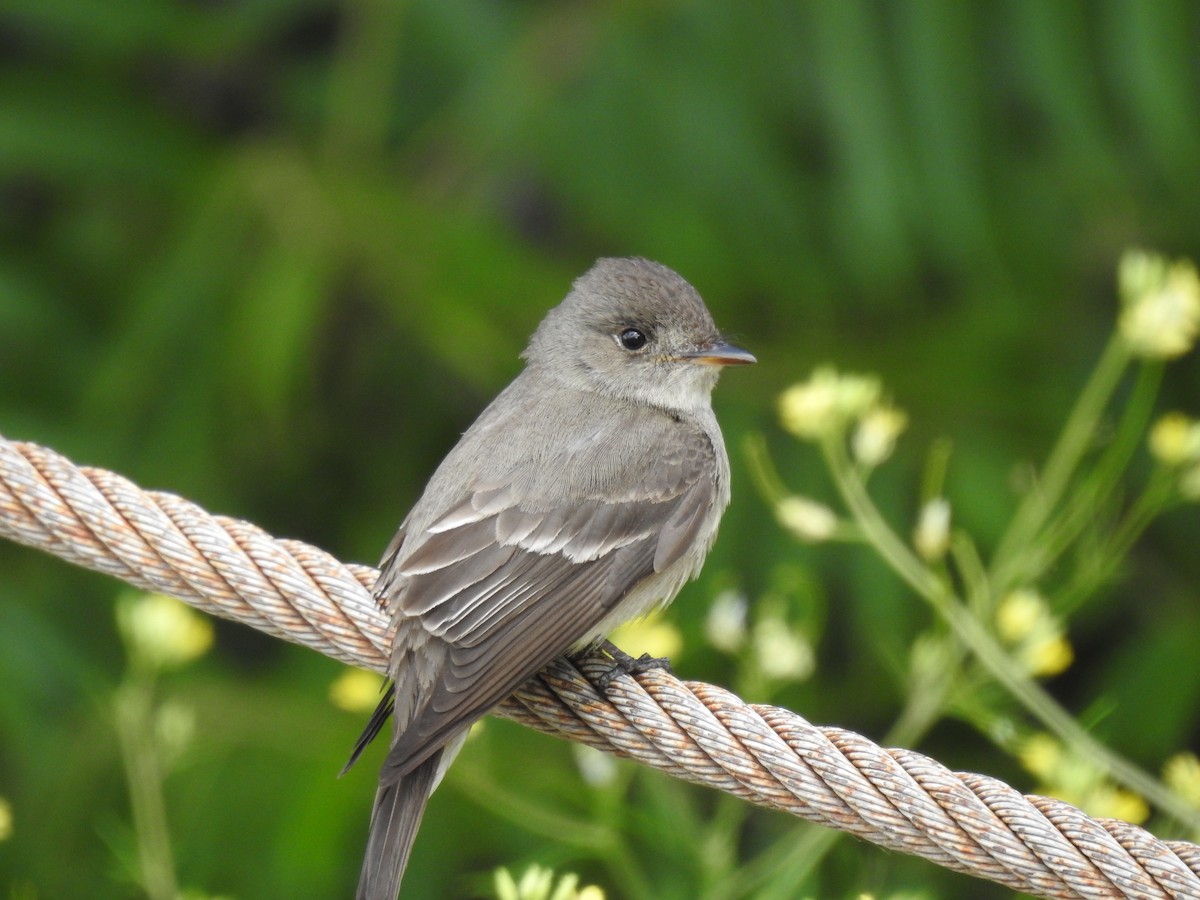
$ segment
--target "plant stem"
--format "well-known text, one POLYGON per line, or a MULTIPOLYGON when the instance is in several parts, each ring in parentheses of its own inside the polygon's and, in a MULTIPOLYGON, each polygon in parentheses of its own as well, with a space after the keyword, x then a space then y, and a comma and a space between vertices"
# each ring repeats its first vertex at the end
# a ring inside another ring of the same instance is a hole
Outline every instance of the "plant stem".
POLYGON ((1114 334, 1071 413, 1037 481, 1021 503, 1002 539, 995 554, 992 567, 992 580, 1001 593, 1022 576, 1015 570, 1022 556, 1022 549, 1034 543, 1044 524, 1063 497, 1081 458, 1093 440, 1097 425, 1130 361, 1130 352, 1120 335, 1114 334))
POLYGON ((790 493, 774 466, 764 437, 760 434, 750 434, 743 440, 743 448, 752 478, 763 500, 773 507, 790 493))
MULTIPOLYGON (((1137 448, 1142 442, 1157 394, 1162 372, 1162 363, 1145 362, 1141 366, 1112 441, 1095 465, 1081 480, 1065 502, 1060 512, 1044 527, 1035 544, 1027 545, 1020 549, 1023 578, 1029 582, 1036 581, 1106 511, 1106 501, 1116 493, 1120 480, 1137 448)), ((1117 557, 1107 555, 1101 569, 1112 572, 1124 557, 1124 553, 1117 557)), ((1103 541, 1107 548, 1118 546, 1114 540, 1103 541)), ((1061 605, 1057 608, 1061 613, 1071 607, 1061 605)))
POLYGON ((836 436, 823 441, 821 446, 828 465, 844 501, 866 537, 890 566, 947 621, 953 631, 989 674, 1049 730, 1089 762, 1191 828, 1200 828, 1200 814, 1154 778, 1095 739, 1066 711, 1015 664, 978 619, 970 614, 942 580, 924 566, 889 526, 872 502, 846 454, 842 440, 836 436))
POLYGON ((1177 497, 1175 481, 1170 473, 1160 470, 1154 472, 1142 493, 1130 508, 1118 528, 1089 553, 1085 566, 1083 562, 1063 588, 1056 592, 1055 603, 1056 612, 1067 616, 1076 609, 1107 580, 1127 557, 1134 543, 1156 517, 1164 512, 1177 497))
POLYGON ((177 900, 179 894, 170 842, 165 802, 162 793, 163 773, 158 754, 154 725, 153 681, 151 676, 134 672, 117 690, 114 699, 114 718, 129 790, 133 822, 137 843, 142 886, 150 900, 177 900))

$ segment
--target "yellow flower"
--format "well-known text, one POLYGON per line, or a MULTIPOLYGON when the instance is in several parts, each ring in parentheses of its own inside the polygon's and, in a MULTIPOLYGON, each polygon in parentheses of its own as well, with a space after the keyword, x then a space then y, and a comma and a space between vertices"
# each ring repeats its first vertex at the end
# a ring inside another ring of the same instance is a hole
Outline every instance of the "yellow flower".
POLYGON ((1193 807, 1200 809, 1200 758, 1189 752, 1182 752, 1168 759, 1163 770, 1164 780, 1169 787, 1193 807))
POLYGON ((348 712, 363 713, 373 710, 378 704, 381 698, 384 679, 375 672, 356 668, 346 668, 331 684, 329 690, 329 698, 335 706, 348 712))
POLYGON ((1120 331, 1133 353, 1150 358, 1174 358, 1191 350, 1200 329, 1200 279, 1193 264, 1185 259, 1170 264, 1164 257, 1131 250, 1124 255, 1119 266, 1118 279, 1123 309, 1119 322, 1120 331))
POLYGON ((775 508, 776 517, 780 524, 804 542, 818 542, 829 539, 835 532, 837 525, 837 516, 831 509, 823 504, 801 497, 793 496, 782 499, 775 508))
POLYGON ((865 412, 860 419, 852 440, 852 447, 855 458, 864 466, 873 467, 880 465, 891 455, 897 439, 907 425, 908 417, 903 411, 891 406, 875 405, 865 412))
POLYGON ((1152 427, 1148 439, 1150 452, 1162 464, 1173 467, 1200 460, 1200 423, 1179 412, 1170 412, 1159 418, 1152 427))
POLYGON ((636 656, 647 653, 656 658, 674 658, 681 652, 683 644, 682 637, 677 627, 657 612, 625 624, 614 631, 610 637, 611 641, 631 655, 636 656))
POLYGON ((1024 588, 1010 592, 1001 599, 996 611, 997 630, 1000 636, 1008 643, 1015 644, 1028 638, 1049 613, 1044 599, 1035 590, 1024 588))
POLYGON ((1140 824, 1149 818, 1150 810, 1145 800, 1139 795, 1127 790, 1107 783, 1096 786, 1079 801, 1079 805, 1093 817, 1114 818, 1135 824, 1140 824))
POLYGON ((878 379, 868 376, 837 373, 832 367, 821 367, 816 370, 808 381, 789 388, 780 396, 779 407, 784 428, 803 439, 815 439, 842 431, 849 422, 859 417, 877 402, 881 389, 878 379))
POLYGON ((1072 803, 1093 816, 1118 818, 1135 824, 1144 821, 1149 815, 1147 804, 1140 796, 1111 783, 1096 768, 1065 749, 1057 740, 1048 734, 1040 733, 1027 738, 1017 750, 1017 755, 1023 766, 1041 781, 1038 792, 1072 803))
POLYGON ((1018 749, 1018 758, 1025 769, 1044 781, 1048 781, 1061 765, 1063 757, 1062 747, 1056 739, 1045 733, 1037 733, 1026 739, 1018 749))
POLYGON ((213 627, 209 619, 175 599, 159 594, 128 591, 118 597, 116 611, 119 628, 132 656, 157 669, 175 668, 186 664, 205 654, 211 647, 214 637, 213 627))
POLYGON ((1016 655, 1032 675, 1045 676, 1059 674, 1071 665, 1074 659, 1072 646, 1064 634, 1061 623, 1051 612, 1046 600, 1036 591, 1030 588, 1022 588, 1010 592, 1001 599, 996 611, 996 628, 999 635, 1007 644, 1016 648, 1016 655))
POLYGON ((1030 674, 1037 676, 1052 676, 1065 671, 1074 662, 1073 647, 1063 635, 1048 635, 1043 638, 1030 642, 1021 652, 1021 657, 1026 663, 1030 674))
POLYGON ((13 814, 11 805, 7 799, 0 797, 0 843, 12 837, 14 827, 13 814))

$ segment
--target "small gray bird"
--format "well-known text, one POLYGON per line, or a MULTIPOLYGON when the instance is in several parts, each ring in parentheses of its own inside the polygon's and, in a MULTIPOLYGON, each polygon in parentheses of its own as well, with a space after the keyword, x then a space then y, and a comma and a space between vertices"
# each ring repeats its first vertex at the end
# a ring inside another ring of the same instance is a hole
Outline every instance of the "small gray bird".
POLYGON ((670 602, 684 583, 698 574, 730 496, 728 458, 709 398, 722 366, 755 363, 753 355, 724 341, 698 293, 674 271, 645 259, 601 259, 544 318, 523 355, 527 367, 474 422, 437 470, 385 553, 375 593, 391 615, 394 633, 390 670, 395 687, 373 716, 351 757, 351 763, 394 712, 394 735, 380 778, 357 895, 360 900, 395 900, 426 802, 471 725, 561 653, 594 645, 619 624, 670 602))

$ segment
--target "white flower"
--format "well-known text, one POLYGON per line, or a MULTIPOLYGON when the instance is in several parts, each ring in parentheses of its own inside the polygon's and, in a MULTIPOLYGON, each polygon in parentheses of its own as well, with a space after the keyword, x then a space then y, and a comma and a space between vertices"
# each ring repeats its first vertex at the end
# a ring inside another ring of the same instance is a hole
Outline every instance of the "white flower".
POLYGON ((1181 475, 1178 484, 1178 489, 1183 499, 1192 502, 1200 501, 1200 464, 1195 464, 1186 469, 1181 475))
POLYGON ((506 868, 497 870, 494 877, 494 886, 499 900, 604 900, 604 894, 601 889, 593 885, 578 888, 579 876, 573 873, 566 874, 555 884, 554 871, 534 865, 526 869, 518 882, 506 868))
POLYGON ((913 538, 914 546, 921 558, 928 562, 939 560, 944 556, 949 546, 949 532, 951 517, 951 508, 947 499, 938 497, 930 500, 920 510, 913 538))
POLYGON ((614 783, 618 773, 616 758, 611 754, 606 753, 584 744, 572 743, 571 747, 575 760, 576 765, 584 781, 594 787, 604 787, 614 783))
POLYGON ((748 602, 744 594, 734 590, 725 590, 718 594, 710 607, 705 620, 705 635, 712 646, 725 653, 735 653, 742 647, 746 639, 748 602))
POLYGON ((891 455, 897 439, 907 425, 907 416, 903 411, 891 406, 876 405, 866 411, 860 419, 852 440, 852 449, 855 457, 863 466, 874 467, 880 465, 891 455))
POLYGON ((780 524, 802 540, 808 542, 817 542, 829 539, 835 532, 837 525, 837 515, 828 507, 810 499, 794 496, 785 498, 778 503, 775 509, 776 516, 780 524))
POLYGON ((807 678, 812 672, 815 666, 814 654, 810 644, 781 618, 770 616, 756 622, 753 631, 753 643, 756 662, 761 672, 769 678, 784 681, 797 681, 807 678))
POLYGON ((816 370, 808 381, 789 388, 780 397, 779 406, 782 423, 787 430, 802 438, 813 439, 838 432, 877 402, 881 389, 877 378, 860 375, 841 375, 831 367, 821 367, 816 370))
POLYGON ((1132 250, 1124 255, 1120 264, 1118 278, 1123 309, 1119 322, 1120 331, 1133 353, 1150 358, 1173 358, 1188 352, 1194 344, 1200 328, 1200 279, 1193 264, 1185 259, 1171 264, 1163 257, 1132 250))
POLYGON ((179 758, 190 745, 194 737, 196 728, 196 714, 193 707, 179 702, 166 701, 157 709, 154 724, 157 742, 165 760, 170 763, 179 758))

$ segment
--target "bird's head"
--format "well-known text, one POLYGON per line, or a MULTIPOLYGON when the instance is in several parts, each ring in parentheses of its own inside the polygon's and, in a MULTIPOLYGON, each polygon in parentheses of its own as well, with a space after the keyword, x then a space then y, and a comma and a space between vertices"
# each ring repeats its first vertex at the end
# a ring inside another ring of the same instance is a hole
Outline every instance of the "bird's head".
POLYGON ((722 366, 755 363, 753 355, 727 342, 719 333, 701 297, 690 284, 672 270, 660 264, 638 258, 604 258, 577 280, 565 300, 547 314, 523 354, 530 368, 569 385, 668 410, 686 411, 706 407, 722 366))

